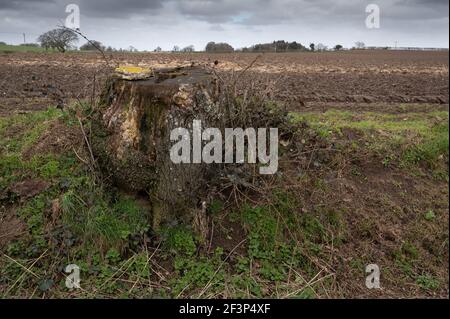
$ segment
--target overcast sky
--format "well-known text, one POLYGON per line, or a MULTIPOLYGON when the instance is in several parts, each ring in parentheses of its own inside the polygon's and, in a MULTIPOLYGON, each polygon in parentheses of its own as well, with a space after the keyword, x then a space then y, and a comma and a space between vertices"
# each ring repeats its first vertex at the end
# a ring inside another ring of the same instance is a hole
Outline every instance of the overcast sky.
MULTIPOLYGON (((19 43, 24 41, 21 33, 25 33, 27 42, 34 42, 39 35, 65 21, 67 14, 64 10, 69 3, 79 4, 81 13, 81 31, 91 38, 117 48, 127 48, 131 45, 141 50, 151 50, 160 45, 164 50, 171 50, 175 44, 181 47, 193 44, 197 49, 203 49, 208 41, 227 42, 237 48, 277 40, 296 41, 306 45, 312 42, 333 46, 338 43, 348 47, 353 46, 355 41, 362 41, 371 46, 394 46, 397 40, 399 46, 440 47, 449 47, 449 0, 443 0, 0 0, 0 40, 9 43, 19 43), (369 3, 377 4, 381 10, 380 29, 368 29, 364 23, 368 14, 364 11, 369 3)), ((80 40, 78 46, 85 42, 80 40)))

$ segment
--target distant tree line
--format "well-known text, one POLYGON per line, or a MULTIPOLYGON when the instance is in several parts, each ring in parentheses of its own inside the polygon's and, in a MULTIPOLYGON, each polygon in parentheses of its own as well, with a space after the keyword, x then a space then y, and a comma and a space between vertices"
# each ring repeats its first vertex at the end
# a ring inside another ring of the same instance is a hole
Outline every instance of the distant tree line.
POLYGON ((234 48, 230 45, 227 43, 221 43, 209 42, 206 46, 205 51, 208 52, 212 52, 210 53, 216 52, 220 53, 233 52, 234 50, 234 48))
MULTIPOLYGON (((321 43, 316 44, 312 43, 306 46, 295 41, 291 42, 283 40, 279 40, 268 43, 257 44, 237 50, 243 52, 298 52, 309 51, 311 52, 318 51, 318 52, 331 50, 338 51, 344 50, 344 48, 340 43, 330 49, 325 45, 321 43)), ((58 28, 49 31, 39 36, 38 41, 43 48, 48 49, 52 49, 64 52, 69 49, 76 50, 75 44, 78 40, 78 34, 67 28, 58 28)), ((112 52, 138 52, 138 50, 132 46, 127 49, 115 49, 110 46, 106 47, 99 41, 92 40, 80 46, 80 50, 85 51, 94 51, 99 49, 103 51, 112 52)), ((235 50, 230 44, 223 42, 218 43, 211 41, 205 46, 205 51, 209 53, 221 53, 234 52, 235 50)), ((195 47, 191 45, 181 48, 175 44, 171 52, 195 52, 195 47)), ((365 44, 361 41, 357 41, 352 49, 366 49, 365 44)), ((153 52, 162 52, 162 48, 158 46, 153 52)), ((30 43, 22 45, 29 46, 37 46, 37 44, 30 43)))
POLYGON ((280 41, 275 41, 271 43, 257 44, 247 48, 243 48, 242 51, 245 52, 283 52, 304 51, 308 51, 308 49, 300 43, 295 42, 297 41, 289 42, 282 40, 278 40, 280 41))
MULTIPOLYGON (((304 46, 304 45, 295 41, 291 42, 286 41, 282 40, 278 40, 270 43, 256 44, 249 47, 245 47, 236 51, 245 52, 304 52, 308 51, 312 52, 316 51, 320 52, 329 50, 328 46, 321 43, 316 44, 312 43, 308 46, 304 46)), ((226 43, 221 43, 209 42, 204 50, 207 52, 231 52, 235 51, 232 46, 226 43)), ((338 44, 333 47, 333 51, 339 51, 344 49, 343 45, 338 44)), ((359 44, 359 48, 362 46, 359 44)))

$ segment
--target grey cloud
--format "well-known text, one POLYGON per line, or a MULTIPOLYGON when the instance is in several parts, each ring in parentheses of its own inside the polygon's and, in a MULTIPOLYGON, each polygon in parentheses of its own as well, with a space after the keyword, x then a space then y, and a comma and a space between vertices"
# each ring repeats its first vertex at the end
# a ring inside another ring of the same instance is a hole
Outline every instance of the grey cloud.
POLYGON ((79 0, 80 9, 84 15, 95 17, 125 17, 129 15, 142 15, 155 13, 159 10, 163 8, 163 0, 125 0, 79 0))
POLYGON ((378 4, 382 10, 382 18, 387 20, 394 19, 407 20, 440 19, 448 17, 448 0, 339 0, 255 0, 251 1, 233 0, 188 0, 176 2, 181 13, 189 18, 201 20, 213 23, 221 23, 225 22, 248 25, 282 24, 301 21, 311 24, 324 25, 343 22, 350 23, 359 23, 366 17, 365 6, 372 3, 378 4))
MULTIPOLYGON (((66 18, 65 6, 70 3, 80 4, 82 27, 85 31, 94 33, 95 37, 127 42, 132 25, 133 31, 153 32, 153 37, 159 38, 164 35, 169 39, 179 38, 179 42, 188 41, 189 37, 204 38, 205 43, 210 40, 211 32, 216 37, 226 41, 225 35, 240 29, 253 43, 267 40, 266 36, 272 28, 277 30, 276 37, 281 39, 286 35, 304 37, 309 35, 302 30, 322 32, 333 41, 350 33, 367 33, 364 23, 366 17, 365 6, 370 3, 378 4, 381 9, 381 31, 373 30, 371 34, 379 33, 381 43, 384 36, 394 33, 398 34, 399 40, 428 43, 429 38, 448 46, 448 0, 127 0, 0 0, 0 32, 28 32, 32 34, 42 32, 54 27, 66 18), (184 28, 188 26, 194 29, 184 28)), ((235 39, 241 43, 245 40, 235 39)))
POLYGON ((0 0, 0 10, 17 11, 26 11, 33 7, 33 11, 26 13, 39 16, 60 17, 64 12, 65 5, 69 3, 79 4, 83 16, 95 18, 107 18, 126 19, 133 15, 142 17, 156 15, 177 14, 188 19, 208 22, 213 24, 228 23, 251 25, 281 24, 293 21, 306 21, 310 23, 325 24, 329 22, 336 22, 359 18, 365 15, 364 9, 367 4, 372 3, 379 4, 382 9, 383 17, 387 19, 404 19, 408 20, 437 19, 448 17, 448 0, 309 0, 172 0, 94 0, 37 0, 0 0))
POLYGON ((254 11, 258 9, 262 2, 266 0, 245 1, 239 0, 192 0, 190 1, 176 1, 179 9, 181 13, 195 19, 198 19, 214 23, 232 21, 233 16, 237 16, 247 11, 254 11))
POLYGON ((54 3, 54 0, 43 0, 39 1, 27 0, 0 0, 0 10, 8 9, 19 10, 35 5, 36 3, 40 4, 45 3, 49 4, 54 3))
POLYGON ((80 9, 82 15, 95 18, 126 18, 132 15, 143 15, 155 13, 163 7, 164 0, 88 0, 11 0, 0 0, 0 10, 4 10, 10 12, 22 12, 23 14, 47 17, 57 17, 64 16, 66 6, 73 3, 79 5, 80 9))

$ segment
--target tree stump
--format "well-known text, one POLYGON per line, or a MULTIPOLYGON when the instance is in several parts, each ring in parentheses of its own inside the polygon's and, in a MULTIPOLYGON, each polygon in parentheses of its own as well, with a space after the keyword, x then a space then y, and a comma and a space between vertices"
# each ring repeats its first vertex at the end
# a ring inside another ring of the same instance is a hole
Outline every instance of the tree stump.
POLYGON ((170 158, 170 133, 173 128, 182 127, 192 131, 193 119, 201 120, 206 125, 212 125, 213 114, 217 117, 218 113, 211 98, 215 85, 209 73, 203 69, 196 67, 177 68, 154 70, 149 78, 136 80, 125 79, 116 75, 109 80, 102 94, 99 110, 95 116, 93 128, 94 133, 93 148, 101 167, 113 180, 116 185, 128 191, 149 194, 153 212, 153 227, 157 228, 162 221, 169 221, 182 218, 182 220, 196 218, 190 211, 201 203, 211 167, 200 164, 173 164, 170 158))

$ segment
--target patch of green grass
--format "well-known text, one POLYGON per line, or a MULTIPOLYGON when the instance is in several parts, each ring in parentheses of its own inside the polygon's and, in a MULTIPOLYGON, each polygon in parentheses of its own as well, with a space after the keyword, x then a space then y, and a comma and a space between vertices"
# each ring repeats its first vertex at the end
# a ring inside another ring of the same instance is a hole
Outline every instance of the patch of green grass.
POLYGON ((121 196, 115 204, 111 204, 112 199, 100 188, 96 187, 89 178, 80 178, 72 181, 72 185, 70 189, 62 195, 61 206, 64 222, 89 245, 99 245, 103 247, 120 247, 128 241, 132 235, 143 235, 148 229, 148 221, 145 213, 132 199, 121 196))
POLYGON ((249 249, 249 258, 268 258, 275 252, 277 243, 277 221, 274 215, 269 210, 262 207, 252 207, 246 206, 242 211, 242 219, 246 226, 248 227, 249 231, 248 237, 249 241, 248 245, 249 249))
POLYGON ((414 265, 419 258, 419 251, 416 246, 412 242, 407 241, 394 253, 394 257, 395 263, 400 269, 404 274, 410 277, 414 277, 414 265))
MULTIPOLYGON (((52 154, 44 154, 42 155, 36 155, 32 157, 29 161, 23 162, 24 168, 28 170, 28 174, 34 177, 38 177, 46 179, 72 177, 72 174, 76 172, 80 172, 80 166, 75 157, 71 154, 64 154, 60 155, 52 154)), ((82 171, 83 175, 86 172, 82 171)))
POLYGON ((263 298, 262 285, 253 277, 246 274, 243 275, 232 275, 230 281, 230 288, 232 289, 232 293, 234 297, 239 299, 252 297, 253 298, 263 298))
POLYGON ((120 246, 128 242, 129 238, 134 235, 142 234, 148 230, 148 224, 146 214, 131 198, 120 196, 116 198, 97 184, 87 169, 76 158, 72 152, 57 154, 37 154, 26 161, 21 154, 38 140, 47 129, 52 122, 60 120, 64 115, 59 109, 50 108, 46 111, 34 112, 0 119, 0 135, 2 139, 0 143, 0 188, 5 189, 14 182, 24 178, 36 178, 49 180, 53 183, 49 189, 26 202, 20 214, 27 224, 32 235, 41 235, 51 213, 51 202, 55 200, 59 201, 62 211, 62 219, 69 229, 74 232, 79 239, 89 245, 97 245, 102 246, 106 249, 111 246, 120 246))
POLYGON ((440 124, 433 126, 426 136, 424 136, 423 140, 417 144, 410 147, 404 152, 403 159, 406 163, 412 164, 416 164, 425 163, 432 167, 436 166, 436 162, 438 161, 441 156, 448 156, 449 146, 449 129, 448 124, 440 124))
POLYGON ((56 176, 59 170, 59 162, 55 160, 50 160, 39 168, 40 172, 40 174, 44 177, 48 178, 51 177, 56 176))
POLYGON ((173 296, 178 297, 182 296, 184 292, 191 292, 191 294, 195 291, 201 294, 205 291, 212 292, 222 291, 224 287, 224 282, 227 275, 226 269, 223 267, 222 260, 223 251, 221 248, 217 248, 213 255, 208 257, 201 257, 196 258, 180 256, 176 257, 174 261, 174 267, 178 277, 172 279, 171 283, 173 287, 173 296))
POLYGON ((416 278, 416 282, 421 288, 425 289, 434 290, 438 289, 440 285, 439 280, 438 280, 434 277, 428 274, 424 275, 421 275, 416 278))
POLYGON ((189 256, 193 256, 197 249, 193 234, 190 230, 183 226, 177 226, 169 228, 165 231, 164 237, 166 237, 166 245, 171 252, 178 255, 189 256))
POLYGON ((292 297, 294 298, 297 299, 313 299, 317 296, 316 295, 313 289, 309 287, 307 287, 300 292, 296 295, 292 297))
POLYGON ((0 135, 3 135, 5 133, 5 129, 10 128, 15 128, 13 127, 18 126, 22 129, 18 132, 20 136, 27 131, 26 130, 34 127, 39 124, 41 124, 46 121, 53 120, 63 115, 63 113, 58 108, 51 107, 44 111, 39 111, 22 114, 13 115, 8 117, 0 117, 0 135))
POLYGON ((217 199, 214 199, 211 203, 209 209, 208 207, 208 211, 211 215, 215 215, 219 213, 223 210, 223 202, 217 199))
POLYGON ((25 52, 45 52, 45 49, 40 47, 31 46, 19 45, 12 45, 0 44, 0 52, 6 53, 25 52))
MULTIPOLYGON (((356 113, 332 110, 324 113, 290 113, 293 121, 306 121, 317 131, 318 135, 328 138, 340 139, 344 128, 357 130, 362 133, 362 141, 367 144, 366 149, 370 150, 382 158, 382 162, 385 167, 389 167, 393 163, 397 163, 404 168, 413 165, 425 164, 434 169, 439 169, 440 164, 444 163, 443 159, 448 158, 449 142, 449 112, 441 111, 422 113, 392 114, 368 112, 356 113)), ((448 171, 444 174, 448 176, 448 171)))
POLYGON ((49 178, 58 173, 61 167, 57 165, 57 162, 49 158, 53 155, 47 154, 41 154, 30 160, 23 160, 23 152, 38 141, 41 136, 48 128, 51 123, 59 119, 61 115, 61 111, 54 108, 50 108, 46 111, 42 111, 8 117, 0 117, 0 190, 4 191, 13 183, 25 177, 33 177, 42 176, 49 178))
POLYGON ((430 210, 426 212, 424 218, 426 219, 424 220, 430 221, 434 220, 436 217, 436 216, 433 210, 430 210))
POLYGON ((419 253, 417 247, 413 244, 412 243, 407 241, 407 242, 404 243, 401 248, 402 253, 408 257, 413 260, 415 260, 419 257, 419 253))
MULTIPOLYGON (((45 274, 54 264, 55 260, 48 259, 49 254, 56 258, 66 258, 80 263, 89 275, 85 277, 85 283, 96 286, 105 283, 105 288, 101 291, 106 293, 122 291, 123 284, 114 280, 104 283, 118 271, 114 267, 124 264, 122 252, 127 248, 136 247, 148 229, 148 212, 133 199, 105 188, 75 156, 73 152, 37 153, 30 158, 22 155, 31 146, 40 140, 53 122, 62 120, 67 121, 74 116, 51 107, 46 111, 41 111, 0 118, 0 188, 2 204, 17 206, 16 213, 26 227, 20 238, 9 243, 6 249, 9 255, 29 266, 28 260, 37 258, 47 251, 47 255, 34 267, 33 272, 43 275, 39 283, 31 276, 24 276, 7 295, 20 295, 22 287, 33 286, 34 284, 55 282, 53 278, 46 278, 45 274), (18 200, 17 196, 7 191, 13 183, 30 179, 47 180, 49 186, 38 194, 18 200), (92 261, 84 264, 87 259, 92 261), (56 257, 53 252, 59 252, 56 257)), ((150 275, 147 254, 145 260, 148 275, 143 277, 142 260, 137 253, 130 261, 127 275, 134 280, 148 279, 150 275)), ((12 266, 8 262, 0 276, 8 275, 6 282, 12 287, 23 271, 14 275, 12 266)), ((45 285, 46 289, 55 291, 55 287, 45 285)), ((60 287, 65 287, 63 280, 60 287)))
POLYGON ((180 226, 171 227, 163 230, 164 247, 170 252, 174 259, 174 266, 177 276, 171 280, 172 296, 203 296, 218 293, 237 298, 262 297, 275 296, 277 289, 293 298, 313 298, 316 294, 307 288, 302 290, 294 287, 299 287, 300 283, 298 274, 302 274, 303 278, 313 278, 319 270, 307 256, 320 253, 322 245, 328 242, 333 237, 328 233, 341 227, 341 218, 339 213, 325 211, 317 213, 318 217, 309 213, 299 217, 298 210, 299 204, 293 194, 278 190, 274 192, 273 205, 263 206, 256 206, 244 205, 241 209, 230 216, 235 222, 242 224, 246 231, 245 254, 233 256, 233 262, 224 262, 224 252, 219 246, 213 254, 205 255, 202 249, 198 249, 198 242, 190 229, 180 226), (294 283, 286 285, 286 280, 291 276, 294 283))
POLYGON ((46 111, 42 111, 8 117, 4 118, 0 118, 0 153, 3 158, 12 155, 19 156, 28 148, 37 142, 43 133, 48 129, 51 122, 63 116, 60 110, 54 108, 50 108, 46 111))
POLYGON ((395 158, 394 155, 390 154, 388 155, 386 155, 382 162, 383 166, 385 167, 389 167, 391 163, 395 158))
POLYGON ((19 172, 20 174, 22 167, 23 169, 23 164, 21 160, 19 155, 15 154, 11 154, 13 155, 8 155, 0 156, 0 190, 4 189, 13 182, 18 179, 19 172))
POLYGON ((195 292, 197 293, 201 292, 200 288, 204 288, 209 284, 208 291, 214 291, 223 289, 225 277, 227 276, 226 269, 220 266, 223 266, 222 261, 223 250, 217 247, 213 255, 208 257, 196 254, 197 250, 197 246, 194 236, 190 230, 183 226, 176 226, 164 229, 162 234, 165 239, 164 245, 174 258, 173 263, 176 274, 176 276, 170 280, 173 289, 172 293, 173 297, 179 297, 185 295, 191 295, 195 292))
POLYGON ((323 245, 331 242, 333 237, 337 244, 339 236, 339 232, 342 227, 340 214, 330 211, 320 211, 313 213, 298 214, 299 204, 291 194, 281 191, 274 191, 273 206, 261 207, 244 206, 241 212, 241 220, 248 233, 247 238, 248 257, 252 263, 258 265, 256 272, 263 280, 268 280, 275 283, 284 281, 293 269, 308 276, 313 274, 317 269, 305 255, 317 255, 321 253, 323 245), (336 233, 331 236, 331 232, 336 233))
POLYGON ((357 257, 355 258, 354 258, 349 261, 349 265, 355 270, 356 270, 362 274, 366 273, 365 272, 365 265, 366 265, 362 259, 357 257))
POLYGON ((48 248, 48 242, 44 239, 46 222, 45 213, 49 211, 51 203, 47 194, 43 193, 31 199, 24 207, 19 210, 18 214, 26 223, 31 236, 25 250, 21 252, 21 255, 29 257, 37 257, 42 253, 44 249, 48 248))
POLYGON ((108 195, 99 187, 95 185, 90 175, 78 164, 75 170, 66 166, 70 162, 68 156, 52 156, 51 160, 35 159, 36 163, 42 160, 42 165, 34 164, 38 173, 43 178, 52 177, 55 181, 48 189, 25 202, 23 206, 17 213, 26 224, 31 237, 22 239, 27 242, 25 256, 34 256, 47 247, 47 240, 43 237, 47 235, 45 228, 52 222, 52 214, 54 214, 52 204, 57 201, 61 209, 61 221, 69 231, 73 233, 76 239, 86 247, 96 247, 95 251, 105 251, 109 248, 115 248, 120 249, 131 240, 132 236, 144 234, 149 229, 146 214, 136 203, 133 199, 120 195, 115 199, 108 195))
POLYGON ((392 133, 396 132, 401 133, 407 131, 414 131, 427 136, 430 127, 436 122, 445 123, 449 117, 448 112, 440 111, 424 113, 393 114, 370 112, 355 113, 348 111, 341 111, 331 110, 324 113, 291 113, 294 122, 299 121, 305 121, 321 127, 330 131, 335 132, 343 128, 351 128, 360 129, 364 131, 373 131, 380 130, 392 133))

